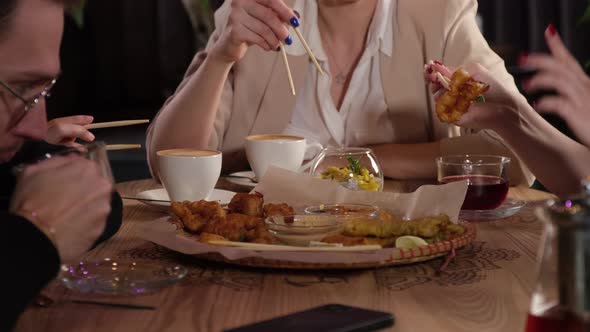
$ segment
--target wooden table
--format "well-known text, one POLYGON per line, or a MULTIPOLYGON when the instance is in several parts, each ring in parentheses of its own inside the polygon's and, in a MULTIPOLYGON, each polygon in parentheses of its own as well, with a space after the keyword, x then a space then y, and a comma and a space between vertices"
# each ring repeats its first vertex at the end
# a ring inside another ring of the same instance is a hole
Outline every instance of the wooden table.
MULTIPOLYGON (((189 275, 177 285, 154 294, 128 298, 98 299, 157 306, 155 311, 134 310, 75 304, 69 300, 89 297, 69 291, 55 281, 45 291, 59 301, 50 308, 30 307, 22 316, 15 331, 143 331, 216 331, 278 316, 328 303, 339 303, 392 312, 396 318, 396 324, 390 331, 416 332, 429 331, 522 331, 535 281, 535 263, 542 227, 532 212, 541 200, 550 198, 549 194, 525 188, 512 188, 509 196, 531 202, 518 215, 501 221, 477 223, 478 238, 471 246, 458 251, 456 260, 442 273, 436 273, 443 259, 406 266, 355 271, 300 271, 251 269, 211 263, 175 253, 135 237, 135 226, 162 215, 135 201, 125 201, 124 224, 116 236, 88 254, 87 258, 101 259, 107 257, 182 264, 189 269, 189 275)), ((150 180, 118 184, 121 194, 132 195, 143 190, 158 187, 150 180)), ((416 184, 388 181, 386 190, 406 191, 416 189, 416 184)), ((243 191, 222 180, 218 187, 243 191)))

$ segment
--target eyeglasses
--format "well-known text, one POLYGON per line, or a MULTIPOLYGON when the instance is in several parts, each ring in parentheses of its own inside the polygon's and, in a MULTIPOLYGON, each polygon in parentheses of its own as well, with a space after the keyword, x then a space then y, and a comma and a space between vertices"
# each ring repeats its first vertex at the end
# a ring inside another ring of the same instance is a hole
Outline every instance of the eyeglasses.
POLYGON ((9 125, 9 129, 14 128, 24 118, 28 111, 34 108, 41 100, 50 96, 51 90, 55 84, 58 78, 54 78, 45 86, 41 92, 37 94, 32 98, 28 100, 23 97, 11 88, 4 82, 0 79, 0 85, 4 87, 8 92, 18 99, 24 104, 24 108, 20 108, 17 110, 13 111, 12 118, 9 125))

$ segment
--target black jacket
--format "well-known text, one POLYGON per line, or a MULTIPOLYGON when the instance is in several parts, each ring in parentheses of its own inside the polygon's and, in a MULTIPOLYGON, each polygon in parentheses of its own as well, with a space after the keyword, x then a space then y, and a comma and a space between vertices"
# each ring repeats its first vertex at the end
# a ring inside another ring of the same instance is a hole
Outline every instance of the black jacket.
MULTIPOLYGON (((14 191, 16 182, 12 172, 13 167, 25 161, 29 161, 45 153, 60 148, 55 146, 40 142, 32 142, 26 144, 10 163, 0 164, 0 257, 3 267, 0 273, 0 293, 8 307, 0 315, 0 331, 9 331, 25 308, 38 294, 59 272, 60 260, 57 250, 46 236, 29 221, 21 217, 9 214, 8 209, 11 197, 14 191)), ((112 205, 105 229, 95 245, 109 238, 116 233, 122 223, 122 202, 120 196, 115 191, 112 198, 112 205)))

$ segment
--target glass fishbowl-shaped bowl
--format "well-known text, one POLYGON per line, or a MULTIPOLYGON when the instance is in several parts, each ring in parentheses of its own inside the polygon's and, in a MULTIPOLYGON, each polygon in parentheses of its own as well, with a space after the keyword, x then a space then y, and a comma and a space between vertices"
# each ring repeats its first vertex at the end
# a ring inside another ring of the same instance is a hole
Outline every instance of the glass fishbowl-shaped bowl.
POLYGON ((384 182, 384 178, 382 170, 378 161, 373 151, 368 148, 324 148, 316 158, 310 170, 311 176, 318 178, 331 180, 339 183, 350 190, 359 190, 382 191, 384 182))

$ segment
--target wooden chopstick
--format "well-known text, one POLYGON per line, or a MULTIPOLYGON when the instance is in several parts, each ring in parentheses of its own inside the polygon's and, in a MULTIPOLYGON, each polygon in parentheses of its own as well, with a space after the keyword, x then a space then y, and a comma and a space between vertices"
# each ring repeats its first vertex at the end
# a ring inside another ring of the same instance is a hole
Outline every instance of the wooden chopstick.
POLYGON ((139 120, 130 120, 116 121, 97 123, 93 123, 85 126, 87 130, 88 129, 94 129, 105 128, 116 127, 133 125, 140 124, 148 123, 151 121, 148 119, 143 119, 139 120))
POLYGON ((451 81, 439 72, 437 72, 436 75, 438 79, 441 84, 446 90, 450 90, 450 85, 451 81))
POLYGON ((318 62, 312 51, 304 38, 298 27, 294 27, 294 30, 301 42, 312 61, 321 75, 325 74, 318 62))
POLYGON ((364 245, 344 247, 302 247, 283 245, 260 244, 256 243, 250 243, 219 240, 212 240, 207 242, 208 244, 228 246, 247 249, 265 251, 338 251, 345 252, 368 251, 380 250, 382 247, 378 245, 364 245))
POLYGON ((118 150, 135 149, 139 149, 142 147, 141 144, 113 144, 111 145, 106 145, 106 150, 109 151, 118 150))
POLYGON ((148 202, 167 203, 171 203, 171 201, 169 200, 165 200, 151 199, 135 197, 125 196, 121 196, 122 199, 131 200, 143 201, 148 202))
POLYGON ((95 305, 111 307, 122 308, 127 309, 148 310, 156 310, 155 306, 140 305, 130 304, 117 303, 103 302, 98 301, 80 300, 71 300, 72 303, 81 304, 95 305))
POLYGON ((288 79, 290 85, 291 91, 293 96, 297 95, 296 94, 295 88, 291 72, 287 56, 284 46, 285 45, 280 45, 280 49, 282 56, 284 64, 286 68, 288 79))

